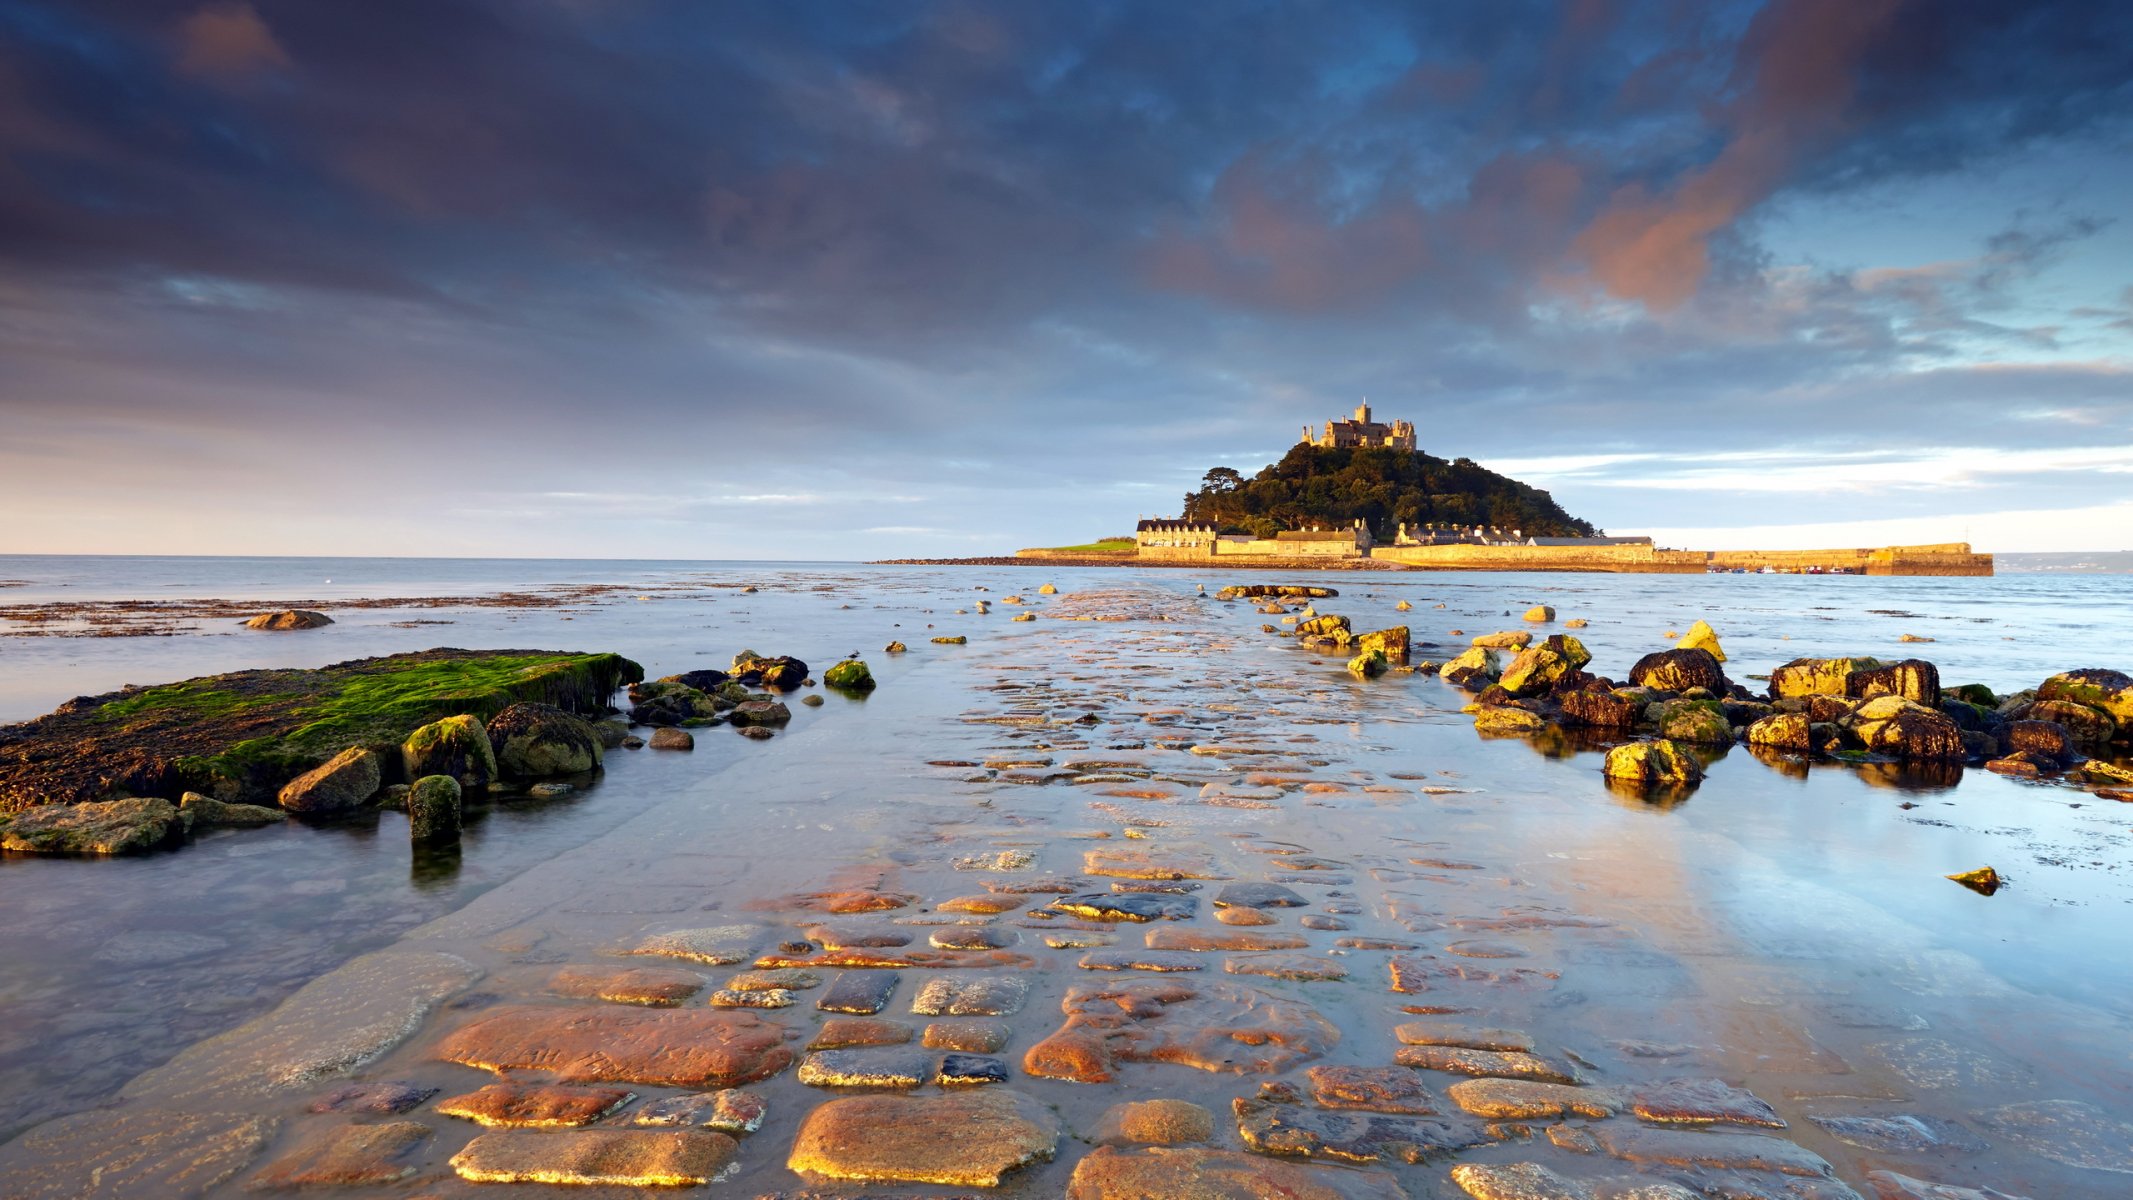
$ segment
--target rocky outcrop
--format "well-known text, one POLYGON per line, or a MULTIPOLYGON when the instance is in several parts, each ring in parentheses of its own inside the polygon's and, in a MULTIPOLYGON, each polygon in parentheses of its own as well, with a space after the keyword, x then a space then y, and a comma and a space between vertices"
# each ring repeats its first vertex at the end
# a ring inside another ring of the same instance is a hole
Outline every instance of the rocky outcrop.
POLYGON ((335 815, 357 809, 377 794, 382 782, 381 760, 375 752, 361 747, 351 747, 320 766, 297 777, 281 788, 277 800, 284 810, 305 815, 335 815))
POLYGON ((178 833, 181 824, 179 810, 164 799, 133 798, 73 805, 48 805, 16 815, 0 835, 0 848, 21 853, 76 855, 114 855, 144 852, 166 844, 178 833))
POLYGON ((404 777, 410 781, 432 776, 449 776, 464 788, 486 787, 498 778, 497 763, 488 731, 479 718, 471 714, 460 714, 430 723, 411 733, 401 746, 401 764, 404 777))
POLYGON ((1660 691, 1677 693, 1699 688, 1720 695, 1729 689, 1719 660, 1706 650, 1693 648, 1668 650, 1645 655, 1634 664, 1630 672, 1630 679, 1634 684, 1660 691))
POLYGON ((525 703, 512 705, 496 715, 487 726, 499 773, 511 779, 535 779, 583 773, 601 765, 604 754, 603 744, 586 722, 552 705, 525 703))
POLYGON ((285 610, 278 612, 257 615, 244 621, 242 625, 252 629, 278 631, 320 628, 334 623, 331 618, 322 613, 308 610, 285 610))

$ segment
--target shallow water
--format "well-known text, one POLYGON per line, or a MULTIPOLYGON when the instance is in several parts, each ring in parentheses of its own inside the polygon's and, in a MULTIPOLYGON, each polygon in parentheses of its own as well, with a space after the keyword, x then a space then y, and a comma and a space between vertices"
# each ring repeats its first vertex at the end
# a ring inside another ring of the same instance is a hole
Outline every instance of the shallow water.
MULTIPOLYGON (((1445 1002, 1579 1056, 1602 1084, 1713 1074, 1760 1094, 1849 1182, 1875 1167, 2043 1198, 2122 1196, 2126 1174, 2098 1169, 2070 1132, 2037 1140, 2006 1106, 2066 1100, 2123 1159, 2130 947, 2125 809, 2080 793, 1968 772, 1951 788, 1831 766, 1789 777, 1736 750, 1685 803, 1663 808, 1606 789, 1593 752, 1474 735, 1453 689, 1401 676, 1364 684, 1257 630, 1261 615, 1189 596, 1245 577, 1146 572, 579 563, 495 584, 619 578, 761 587, 551 609, 430 611, 456 625, 395 628, 403 610, 365 610, 324 631, 131 639, 0 639, 0 715, 29 716, 70 695, 280 660, 305 665, 437 644, 620 650, 660 673, 720 664, 742 645, 819 664, 862 649, 883 685, 870 699, 795 709, 792 729, 761 745, 706 729, 693 756, 616 753, 598 785, 563 803, 493 809, 471 832, 457 864, 414 863, 396 815, 365 826, 226 834, 171 854, 111 864, 0 860, 0 1026, 12 1034, 0 1073, 6 1127, 97 1103, 195 1038, 240 1024, 343 960, 392 943, 448 949, 486 972, 469 1007, 442 1011, 363 1077, 413 1079, 464 1092, 485 1077, 428 1058, 437 1039, 492 1004, 538 998, 559 963, 595 963, 649 931, 743 921, 772 941, 819 917, 778 898, 858 880, 919 898, 875 920, 930 919, 933 903, 1035 875, 1079 875, 1088 849, 1197 847, 1235 878, 1264 878, 1285 848, 1339 861, 1343 885, 1293 885, 1314 899, 1358 904, 1353 933, 1399 938, 1441 955, 1453 943, 1504 942, 1524 956, 1476 964, 1556 972, 1546 986, 1443 984, 1436 994, 1390 994, 1385 952, 1334 953, 1334 932, 1308 933, 1312 952, 1348 966, 1343 982, 1288 983, 1223 975, 1218 953, 1194 975, 1308 1001, 1343 1031, 1322 1063, 1388 1064, 1402 1004, 1445 1002), (1957 1121, 1988 1148, 1963 1155, 1871 1153, 1828 1136, 1809 1116, 1902 1113, 1957 1121), (1096 589, 1123 591, 1113 606, 1165 605, 1178 620, 1104 624, 953 614, 987 586, 994 599, 1050 579, 1068 594, 1039 607, 1057 613, 1096 589), (1128 761, 1149 778, 1120 785, 1006 782, 1021 770, 929 767, 928 761, 1128 761), (2016 882, 1986 899, 1940 877, 1987 861, 2016 882), (1035 857, 1024 872, 958 871, 956 860, 1006 849, 1035 857), (1277 750, 1271 755, 1193 756, 1194 742, 1277 750), (927 623, 973 637, 965 648, 928 645, 927 623), (1673 1057, 1642 1058, 1632 1043, 1668 1043, 1673 1057), (877 652, 893 636, 915 647, 896 659, 877 652)), ((1541 601, 1593 622, 1581 635, 1610 675, 1699 616, 1719 627, 1739 679, 1799 654, 1914 652, 1940 663, 1944 679, 2015 688, 2067 667, 2107 664, 2133 603, 2110 578, 1330 576, 1344 596, 1321 606, 1368 628, 1401 620, 1450 648, 1541 601)), ((1207 1103, 1232 1146, 1228 1099, 1252 1094, 1258 1079, 1138 1063, 1104 1086, 1014 1077, 1081 1132, 1113 1101, 1169 1094, 1207 1103)), ((760 1086, 773 1115, 742 1147, 735 1195, 798 1187, 782 1164, 801 1115, 823 1096, 786 1073, 760 1086)), ((1011 914, 1034 988, 1003 1057, 1011 1064, 1057 1025, 1066 988, 1099 977, 1011 914)), ((1472 1151, 1459 1161, 1545 1161, 1569 1175, 1623 1174, 1628 1166, 1569 1154, 1542 1138, 1472 1151)), ((1008 1195, 1057 1195, 1084 1147, 1068 1139, 1054 1164, 1016 1176, 1008 1195)), ((428 1178, 475 1128, 417 1111, 436 1134, 422 1161, 428 1178)), ((302 1131, 302 1090, 243 1102, 284 1122, 277 1148, 302 1131)), ((1436 1164, 1394 1168, 1411 1196, 1459 1195, 1436 1164)), ((397 579, 410 595, 442 594, 455 565, 397 579)), ((905 1010, 927 970, 909 969, 886 1016, 922 1025, 905 1010)), ((807 1031, 820 1019, 805 994, 775 1018, 807 1031)), ((35 578, 20 559, 0 561, 0 578, 35 578)))

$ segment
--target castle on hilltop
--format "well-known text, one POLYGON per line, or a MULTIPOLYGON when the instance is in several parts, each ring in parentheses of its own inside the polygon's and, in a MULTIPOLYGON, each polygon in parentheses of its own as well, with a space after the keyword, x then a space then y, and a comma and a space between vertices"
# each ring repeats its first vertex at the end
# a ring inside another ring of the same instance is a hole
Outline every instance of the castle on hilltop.
POLYGON ((1415 429, 1411 422, 1396 419, 1390 425, 1373 422, 1369 405, 1365 403, 1359 404, 1350 420, 1333 419, 1327 423, 1323 435, 1314 436, 1311 425, 1303 426, 1302 443, 1325 448, 1380 447, 1412 451, 1416 449, 1415 429))

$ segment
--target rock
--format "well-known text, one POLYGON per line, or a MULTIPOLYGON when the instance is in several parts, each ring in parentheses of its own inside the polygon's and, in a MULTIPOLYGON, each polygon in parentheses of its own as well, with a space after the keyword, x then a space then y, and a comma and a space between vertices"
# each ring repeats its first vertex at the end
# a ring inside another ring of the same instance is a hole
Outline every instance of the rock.
POLYGON ((1706 621, 1699 619, 1693 624, 1688 632, 1677 644, 1676 649, 1684 650, 1699 649, 1707 652, 1718 662, 1722 664, 1727 661, 1727 657, 1723 651, 1716 632, 1706 621))
POLYGON ((1866 1172, 1864 1179, 1873 1190, 1876 1200, 2027 1200, 1989 1187, 1979 1189, 1953 1185, 1936 1184, 1887 1170, 1877 1170, 1866 1172))
POLYGON ((1373 651, 1381 652, 1389 663, 1402 666, 1408 662, 1410 645, 1410 632, 1407 626, 1395 626, 1389 628, 1362 634, 1355 640, 1355 648, 1359 654, 1367 654, 1373 651))
POLYGON ((2115 670, 2083 669, 2054 675, 2038 687, 2037 700, 2078 704, 2105 713, 2117 726, 2133 728, 2133 677, 2115 670))
POLYGON ((1504 735, 1521 735, 1539 732, 1547 727, 1546 721, 1539 715, 1524 708, 1490 705, 1480 708, 1475 715, 1474 727, 1478 733, 1504 735))
POLYGON ((994 1054, 1006 1046, 1010 1035, 1008 1026, 1002 1021, 978 1019, 949 1019, 930 1022, 923 1031, 921 1042, 924 1047, 974 1054, 994 1054))
POLYGON ((786 1166, 809 1178, 969 1187, 996 1187, 1010 1171, 1053 1156, 1060 1130, 1052 1110, 1023 1094, 1001 1086, 974 1091, 922 1096, 871 1095, 830 1100, 807 1114, 796 1137, 786 1166))
POLYGON ((513 1128, 565 1128, 589 1125, 634 1100, 636 1094, 624 1088, 510 1083, 499 1083, 441 1101, 434 1108, 442 1115, 470 1120, 485 1126, 513 1128))
POLYGON ((914 1088, 930 1081, 936 1069, 933 1056, 922 1051, 893 1047, 872 1047, 824 1050, 809 1053, 800 1065, 797 1077, 801 1084, 818 1087, 914 1088))
POLYGON ((1910 760, 1962 760, 1967 752, 1960 728, 1944 714, 1901 697, 1889 695, 1867 701, 1854 711, 1850 719, 1850 733, 1868 750, 1910 760))
POLYGON ((1394 1176, 1381 1171, 1309 1166, 1244 1152, 1193 1147, 1150 1147, 1131 1151, 1104 1145, 1083 1158, 1076 1166, 1067 1187, 1066 1200, 1358 1200, 1408 1200, 1394 1176))
POLYGON ((1366 679, 1375 678, 1384 674, 1388 668, 1386 656, 1380 651, 1368 651, 1352 657, 1346 665, 1350 673, 1366 679))
POLYGON ((1148 930, 1144 939, 1148 948, 1155 950, 1190 951, 1241 951, 1246 952, 1305 948, 1309 940, 1299 935, 1168 927, 1148 930))
POLYGON ((1788 1125, 1767 1103, 1750 1093, 1715 1079, 1676 1079, 1638 1087, 1632 1092, 1632 1110, 1642 1120, 1663 1124, 1733 1124, 1785 1129, 1788 1125))
POLYGON ((634 684, 629 689, 633 720, 642 725, 669 726, 708 720, 749 694, 743 689, 734 694, 739 685, 719 684, 710 692, 669 679, 655 682, 634 684))
POLYGON ((1058 590, 1054 584, 1049 583, 1045 583, 1038 588, 1038 593, 1042 595, 1054 595, 1058 593, 1058 590))
POLYGON ((1436 1020, 1403 1022, 1395 1027, 1395 1037, 1402 1045, 1436 1045, 1500 1051, 1531 1051, 1534 1047, 1532 1036, 1519 1031, 1478 1027, 1436 1020))
POLYGON ((1677 649, 1646 654, 1631 667, 1630 678, 1634 684, 1665 692, 1679 693, 1702 687, 1715 694, 1726 692, 1728 685, 1718 659, 1707 650, 1697 648, 1677 649))
MULTIPOLYGON (((1593 1181, 1568 1179, 1535 1162, 1504 1164, 1463 1163, 1453 1167, 1450 1175, 1472 1200, 1700 1200, 1705 1195, 1680 1184, 1640 1178, 1593 1181)), ((1753 1200, 1750 1193, 1727 1190, 1708 1193, 1732 1200, 1753 1200)))
POLYGON ((696 1008, 662 1009, 546 1007, 507 1007, 479 1017, 442 1038, 436 1053, 440 1059, 499 1072, 540 1070, 564 1082, 622 1082, 681 1088, 733 1087, 770 1077, 792 1062, 793 1054, 784 1044, 790 1031, 749 1011, 696 1008))
POLYGON ((748 990, 726 988, 713 991, 707 998, 707 1003, 715 1007, 732 1008, 775 1009, 789 1007, 795 1002, 790 990, 779 988, 748 990))
POLYGON ((868 666, 864 661, 849 658, 834 665, 824 675, 823 682, 828 686, 850 691, 871 691, 877 686, 868 666))
POLYGON ((1402 600, 1395 605, 1396 611, 1411 611, 1413 607, 1410 601, 1402 600))
POLYGON ((145 852, 168 843, 183 827, 177 806, 158 798, 132 798, 76 804, 46 804, 20 812, 0 832, 0 847, 20 853, 84 855, 113 855, 145 852))
POLYGON ((1986 1143, 1957 1123, 1937 1117, 1907 1114, 1886 1117, 1864 1116, 1809 1116, 1816 1125, 1848 1144, 1882 1152, 1914 1155, 1943 1151, 1974 1153, 1989 1148, 1986 1143))
POLYGON ((576 790, 574 784, 563 782, 543 782, 532 784, 525 789, 527 797, 533 799, 555 799, 571 794, 576 790))
POLYGON ((898 654, 906 652, 907 648, 904 643, 897 641, 893 641, 884 646, 884 652, 891 654, 898 654))
POLYGON ((1836 658, 1797 658, 1775 669, 1770 677, 1769 694, 1772 699, 1815 696, 1846 696, 1848 678, 1854 671, 1869 670, 1883 665, 1879 660, 1867 657, 1840 657, 1836 658))
POLYGON ((641 1126, 703 1128, 729 1134, 752 1133, 759 1129, 767 1113, 767 1101, 755 1093, 738 1089, 723 1089, 715 1092, 699 1093, 666 1098, 643 1106, 632 1116, 633 1123, 641 1126))
POLYGON ((1747 727, 1746 737, 1749 744, 1788 752, 1805 753, 1814 749, 1810 721, 1805 713, 1778 713, 1758 719, 1747 727))
POLYGON ((1561 708, 1561 722, 1565 725, 1596 728, 1625 729, 1634 725, 1642 706, 1637 701, 1610 691, 1582 688, 1561 693, 1557 698, 1561 708))
POLYGON ((1294 890, 1279 884, 1244 881, 1227 883, 1214 896, 1213 903, 1216 908, 1255 908, 1304 907, 1309 902, 1294 890))
POLYGON ((693 735, 686 730, 670 727, 663 727, 655 730, 649 740, 650 749, 659 750, 693 751, 695 744, 693 735))
POLYGON ((2059 724, 2066 728, 2077 746, 2086 749, 2100 751, 2118 735, 2119 727, 2110 715, 2098 709, 2068 701, 2056 700, 2038 700, 2016 707, 2010 715, 2013 720, 2047 721, 2059 724))
POLYGON ((1314 1102, 1323 1108, 1410 1115, 1437 1115, 1441 1108, 1419 1073, 1407 1067, 1313 1066, 1307 1072, 1314 1102))
POLYGON ((738 924, 696 929, 669 930, 653 935, 625 953, 674 957, 715 965, 728 965, 741 962, 753 955, 762 931, 756 926, 738 924))
POLYGON ((1648 785, 1693 785, 1702 780, 1702 768, 1694 757, 1669 740, 1632 743, 1615 747, 1607 753, 1602 772, 1607 778, 1648 785))
POLYGON ((437 1094, 440 1088, 395 1081, 383 1081, 374 1083, 355 1083, 343 1085, 317 1098, 305 1107, 306 1112, 315 1114, 336 1113, 366 1116, 389 1116, 407 1112, 437 1094))
POLYGON ((1473 690, 1481 690, 1475 684, 1484 686, 1497 680, 1502 672, 1501 660, 1495 650, 1476 645, 1443 665, 1440 674, 1447 683, 1473 690))
POLYGON ((311 1131, 294 1149, 256 1174, 246 1183, 249 1190, 368 1186, 396 1183, 416 1174, 419 1164, 416 1152, 429 1138, 431 1130, 418 1123, 401 1121, 370 1125, 346 1125, 311 1131))
POLYGON ((199 793, 188 791, 182 795, 178 810, 182 821, 191 829, 214 827, 258 827, 286 820, 286 813, 278 809, 255 805, 227 803, 199 793))
POLYGON ((2079 1168, 2133 1175, 2133 1127, 2097 1105, 2069 1100, 2039 1100, 2015 1103, 1981 1113, 1978 1118, 1989 1129, 2028 1150, 2050 1160, 2079 1168))
POLYGON ((452 777, 464 788, 485 787, 498 778, 497 763, 488 732, 478 717, 469 714, 449 717, 424 725, 408 736, 401 746, 401 758, 404 776, 410 780, 437 775, 452 777))
POLYGON ((1362 1164, 1389 1161, 1420 1163, 1433 1154, 1442 1155, 1488 1142, 1488 1137, 1465 1122, 1357 1111, 1326 1111, 1264 1098, 1238 1098, 1232 1102, 1240 1137, 1250 1149, 1265 1153, 1327 1159, 1362 1164))
POLYGON ((1849 698, 1867 700, 1883 696, 1898 696, 1930 708, 1937 708, 1941 703, 1941 688, 1937 668, 1931 663, 1915 659, 1907 659, 1885 665, 1854 670, 1845 677, 1843 694, 1849 698))
POLYGON ((450 844, 459 841, 462 825, 462 795, 459 783, 449 776, 435 775, 415 780, 410 787, 407 798, 411 839, 418 842, 433 844, 450 844))
POLYGON ((1025 1054, 1024 1069, 1035 1076, 1081 1082, 1109 1082, 1116 1062, 1160 1061, 1218 1072, 1271 1074, 1320 1056, 1339 1041, 1339 1030, 1311 1006, 1254 989, 1213 981, 1188 985, 1164 980, 1130 980, 1113 984, 1073 985, 1061 1003, 1066 1022, 1025 1054))
POLYGON ((510 705, 491 719, 487 728, 501 776, 516 779, 531 779, 583 773, 601 765, 605 748, 586 722, 552 705, 523 702, 510 705))
MULTIPOLYGON (((662 683, 677 684, 706 693, 715 691, 730 680, 731 676, 728 672, 710 668, 701 668, 666 676, 656 682, 662 683)), ((636 687, 632 686, 632 697, 634 702, 636 687)))
POLYGON ((672 968, 634 968, 566 967, 550 979, 546 990, 561 996, 654 1007, 669 1007, 681 1004, 704 989, 704 979, 695 972, 672 968))
POLYGON ((1331 614, 1309 618, 1296 624, 1295 634, 1300 638, 1331 638, 1338 634, 1350 633, 1350 623, 1348 617, 1331 614))
POLYGON ((1095 876, 1149 880, 1217 879, 1226 878, 1211 855, 1200 849, 1150 845, 1145 848, 1139 847, 1089 850, 1084 852, 1084 871, 1095 876))
POLYGON ((2007 728, 2007 744, 2011 752, 2035 754, 2055 766, 2062 767, 2079 760, 2080 753, 2072 733, 2064 725, 2049 721, 2026 720, 2011 722, 2007 728))
POLYGON ((768 740, 776 736, 775 732, 770 726, 747 726, 737 728, 736 732, 742 736, 754 740, 768 740))
POLYGON ((382 779, 381 763, 378 755, 365 747, 351 747, 320 766, 295 778, 279 790, 278 801, 282 809, 306 815, 326 815, 346 812, 358 808, 378 792, 382 779))
POLYGON ((1395 1054, 1395 1062, 1402 1066, 1467 1075, 1529 1080, 1574 1085, 1580 1081, 1571 1067, 1550 1062, 1528 1052, 1483 1050, 1461 1047, 1421 1045, 1401 1047, 1395 1054))
POLYGON ((1099 1145, 1181 1145, 1207 1142, 1214 1136, 1214 1118, 1211 1112, 1198 1104, 1178 1099, 1155 1099, 1116 1104, 1103 1114, 1087 1140, 1099 1145))
POLYGON ((899 984, 899 976, 895 971, 872 970, 854 970, 840 973, 825 993, 815 1001, 819 1011, 864 1015, 870 1015, 881 1012, 899 984))
POLYGON ((1190 896, 1176 896, 1151 893, 1087 893, 1060 897, 1047 906, 1052 911, 1093 921, 1141 923, 1158 920, 1190 920, 1197 911, 1197 899, 1190 896))
POLYGON ((979 977, 964 978, 936 978, 928 980, 913 999, 912 1012, 919 1015, 936 1016, 1010 1016, 1020 1010, 1029 993, 1028 980, 1013 976, 979 977))
POLYGON ((909 1044, 913 1033, 908 1025, 893 1021, 864 1017, 831 1017, 824 1022, 806 1048, 811 1051, 844 1049, 858 1047, 899 1046, 909 1044))
POLYGON ((306 610, 285 610, 278 612, 258 615, 245 620, 243 626, 253 629, 278 631, 320 628, 334 623, 331 618, 322 613, 306 610))
POLYGON ((1811 1151, 1783 1139, 1756 1134, 1677 1131, 1602 1124, 1582 1127, 1556 1126, 1549 1131, 1550 1140, 1560 1147, 1584 1153, 1601 1153, 1642 1165, 1761 1172, 1825 1179, 1834 1177, 1829 1163, 1811 1151))
MULTIPOLYGON (((1510 650, 1521 650, 1532 642, 1533 636, 1530 632, 1522 630, 1504 631, 1473 637, 1471 646, 1487 649, 1510 650)), ((1453 631, 1456 636, 1458 631, 1453 631)))
POLYGON ((693 1129, 681 1130, 600 1129, 555 1132, 493 1131, 480 1134, 449 1161, 459 1176, 473 1182, 570 1184, 640 1188, 700 1186, 712 1182, 737 1149, 734 1140, 726 1134, 693 1129))
POLYGON ((1530 622, 1542 623, 1551 622, 1556 619, 1556 611, 1552 606, 1544 605, 1536 605, 1525 612, 1523 619, 1530 622))
POLYGON ((1651 710, 1654 723, 1661 737, 1679 743, 1703 745, 1725 745, 1733 743, 1734 735, 1723 709, 1715 700, 1674 700, 1653 705, 1651 710))
POLYGON ((1980 868, 1949 875, 1945 877, 1983 895, 1991 896, 2004 884, 2004 880, 1999 876, 1994 868, 1986 866, 1980 868))
POLYGON ((1521 1120, 1572 1115, 1601 1119, 1613 1116, 1629 1104, 1625 1089, 1588 1087, 1526 1079, 1487 1077, 1464 1080, 1447 1089, 1451 1100, 1469 1114, 1493 1120, 1521 1120))
POLYGON ((809 675, 808 665, 804 661, 788 656, 780 656, 767 658, 755 655, 753 651, 742 651, 733 661, 732 681, 746 686, 788 691, 798 688, 809 675))
POLYGON ((0 1146, 0 1180, 8 1200, 155 1200, 206 1195, 245 1169, 272 1141, 281 1122, 273 1117, 208 1109, 149 1109, 127 1106, 76 1113, 39 1124, 0 1146))
POLYGON ((791 715, 786 705, 777 701, 765 699, 758 699, 745 702, 735 707, 731 712, 729 719, 735 726, 756 728, 783 725, 790 721, 791 715))

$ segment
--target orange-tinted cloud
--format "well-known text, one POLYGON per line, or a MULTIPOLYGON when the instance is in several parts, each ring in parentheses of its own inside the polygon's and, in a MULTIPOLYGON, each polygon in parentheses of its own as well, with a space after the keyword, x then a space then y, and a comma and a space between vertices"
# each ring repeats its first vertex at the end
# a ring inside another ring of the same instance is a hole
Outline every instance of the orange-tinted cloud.
POLYGON ((1716 159, 1664 192, 1633 184, 1619 189, 1578 238, 1576 249, 1596 282, 1612 295, 1658 310, 1675 309, 1695 294, 1709 269, 1709 240, 1771 195, 1803 159, 1825 147, 1844 132, 1861 60, 1888 28, 1903 0, 1775 0, 1753 22, 1736 55, 1734 81, 1740 92, 1723 117, 1728 139, 1716 159))
POLYGON ((222 80, 241 79, 266 69, 288 67, 291 61, 285 49, 251 4, 242 0, 206 5, 183 20, 178 27, 179 54, 177 66, 182 73, 197 78, 222 80))

